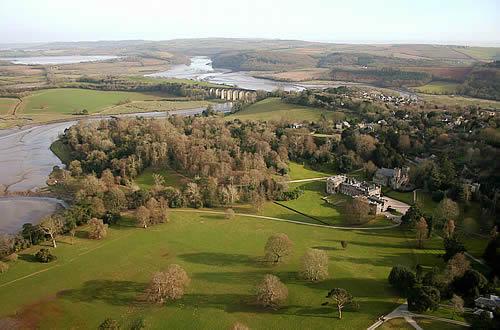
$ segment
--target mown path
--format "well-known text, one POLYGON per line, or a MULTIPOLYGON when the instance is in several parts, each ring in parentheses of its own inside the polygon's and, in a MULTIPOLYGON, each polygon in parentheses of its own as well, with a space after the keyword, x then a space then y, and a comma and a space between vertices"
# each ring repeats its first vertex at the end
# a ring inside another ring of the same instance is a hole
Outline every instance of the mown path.
MULTIPOLYGON (((300 225, 317 227, 324 228, 346 230, 383 230, 390 229, 400 226, 400 222, 393 225, 376 227, 354 227, 334 226, 317 224, 309 223, 298 221, 279 218, 266 216, 257 215, 241 213, 234 213, 234 215, 238 216, 254 218, 277 221, 282 222, 292 223, 300 225)), ((199 213, 225 215, 225 212, 219 211, 202 210, 180 209, 169 209, 170 212, 176 212, 199 213)))

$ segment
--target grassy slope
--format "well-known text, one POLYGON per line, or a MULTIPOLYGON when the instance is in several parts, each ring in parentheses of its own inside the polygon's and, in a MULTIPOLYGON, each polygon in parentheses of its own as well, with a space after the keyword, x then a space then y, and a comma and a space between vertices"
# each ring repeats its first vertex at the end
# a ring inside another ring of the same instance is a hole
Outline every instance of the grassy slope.
MULTIPOLYGON (((49 265, 31 262, 28 253, 33 253, 36 249, 25 251, 7 273, 0 277, 0 317, 17 314, 24 320, 42 328, 95 328, 105 317, 112 317, 129 326, 133 320, 143 316, 149 328, 162 328, 167 324, 174 329, 227 329, 234 321, 242 321, 254 329, 357 329, 366 328, 382 314, 390 311, 401 301, 395 298, 385 278, 394 264, 403 264, 414 267, 418 262, 430 267, 440 260, 426 250, 412 250, 413 242, 409 243, 398 230, 370 232, 342 231, 238 217, 230 221, 214 215, 201 216, 193 213, 171 213, 171 223, 145 229, 122 226, 113 227, 104 241, 92 241, 78 237, 74 245, 60 243, 54 253, 59 257, 56 262, 49 265), (186 269, 193 281, 186 296, 178 302, 164 306, 153 306, 140 302, 139 298, 153 272, 164 268, 170 263, 178 263, 186 269), (287 307, 277 311, 263 311, 251 305, 252 286, 267 273, 274 273, 286 283, 290 292, 287 307), (316 284, 307 283, 297 278, 298 260, 308 246, 325 249, 330 257, 330 279, 316 284), (275 267, 266 266, 258 261, 268 236, 276 232, 286 232, 294 242, 294 254, 289 263, 275 267), (358 312, 345 311, 343 320, 338 320, 332 308, 320 306, 327 291, 333 287, 343 287, 351 291, 361 305, 358 312), (347 240, 350 244, 346 250, 340 249, 339 240, 347 240)), ((436 245, 440 242, 428 242, 427 246, 436 245)))
POLYGON ((68 165, 71 160, 71 156, 70 154, 71 150, 69 146, 65 144, 60 140, 56 140, 51 144, 50 149, 61 161, 63 163, 68 165))
POLYGON ((314 121, 319 119, 322 113, 326 114, 328 118, 331 113, 323 109, 284 103, 278 98, 268 98, 254 104, 235 114, 230 115, 228 118, 237 118, 245 120, 279 120, 283 119, 299 121, 314 121))
POLYGON ((290 172, 289 173, 290 180, 296 180, 316 178, 334 175, 332 173, 328 173, 314 170, 305 165, 292 162, 290 162, 289 167, 290 172))
POLYGON ((414 88, 419 92, 420 92, 428 94, 452 94, 456 93, 456 90, 459 85, 458 83, 447 82, 443 81, 433 81, 428 84, 414 88))
POLYGON ((205 101, 189 101, 180 99, 179 101, 164 100, 152 101, 136 101, 126 104, 113 106, 109 107, 99 113, 103 114, 114 114, 127 113, 142 112, 165 111, 171 111, 187 109, 206 107, 211 102, 205 101))
POLYGON ((153 174, 160 174, 165 180, 164 184, 167 186, 171 186, 178 187, 182 186, 185 182, 186 178, 174 171, 170 169, 154 169, 148 168, 135 179, 135 181, 139 186, 140 188, 147 189, 151 188, 154 184, 153 174))

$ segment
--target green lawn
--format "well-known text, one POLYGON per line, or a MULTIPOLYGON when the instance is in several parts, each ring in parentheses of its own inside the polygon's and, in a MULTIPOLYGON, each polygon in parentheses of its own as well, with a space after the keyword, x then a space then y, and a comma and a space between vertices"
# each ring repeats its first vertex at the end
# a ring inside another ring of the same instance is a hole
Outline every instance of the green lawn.
POLYGON ((441 81, 433 81, 425 85, 414 88, 419 92, 429 94, 452 94, 456 93, 457 87, 461 84, 451 82, 441 81))
POLYGON ((308 107, 285 103, 278 98, 267 98, 252 105, 236 113, 227 117, 230 119, 236 118, 244 120, 280 120, 282 119, 298 121, 300 122, 305 121, 318 121, 322 113, 326 114, 328 119, 333 112, 318 108, 308 107))
POLYGON ((296 180, 316 178, 320 177, 324 177, 333 175, 333 173, 328 173, 314 170, 307 166, 307 165, 295 163, 296 162, 290 162, 289 165, 289 170, 290 170, 289 174, 290 180, 296 180))
POLYGON ((333 225, 344 225, 342 213, 343 206, 348 197, 339 194, 335 196, 336 200, 334 202, 335 206, 322 199, 323 197, 327 196, 325 189, 326 189, 326 185, 325 181, 313 181, 311 182, 292 184, 291 188, 297 187, 303 190, 304 192, 300 197, 294 200, 279 202, 281 204, 320 220, 325 223, 333 225))
POLYGON ((430 267, 441 261, 426 250, 413 250, 414 242, 409 242, 398 229, 368 232, 325 229, 258 219, 237 217, 232 220, 224 220, 222 216, 171 211, 171 222, 146 229, 127 226, 127 222, 112 227, 107 238, 102 241, 91 241, 79 230, 73 246, 65 237, 54 252, 59 259, 51 264, 32 262, 31 255, 37 248, 21 252, 19 260, 11 264, 8 272, 0 276, 0 317, 15 316, 27 327, 44 329, 73 328, 95 329, 102 320, 108 317, 116 318, 124 328, 128 330, 134 321, 143 318, 148 328, 195 329, 227 329, 236 321, 244 322, 252 329, 362 329, 370 325, 381 315, 392 311, 402 300, 397 298, 387 283, 387 275, 393 265, 402 264, 412 267, 419 263, 430 267), (180 264, 190 275, 192 282, 186 295, 179 301, 162 306, 153 306, 143 301, 141 296, 153 272, 164 269, 171 263, 180 264), (263 310, 253 305, 252 288, 267 273, 276 274, 289 288, 289 297, 286 307, 276 311, 263 310), (330 258, 330 279, 313 284, 297 278, 298 261, 308 246, 326 250, 330 258), (275 232, 285 232, 294 241, 294 254, 286 264, 272 267, 262 262, 263 248, 268 237, 275 232), (327 291, 334 287, 343 287, 351 292, 359 303, 360 311, 345 310, 343 320, 337 320, 335 309, 321 306, 327 291), (347 240, 349 244, 346 250, 341 249, 339 240, 347 240))
POLYGON ((418 325, 422 327, 425 330, 440 330, 444 329, 451 330, 461 330, 470 329, 470 328, 450 323, 434 320, 430 319, 416 318, 415 320, 417 321, 418 325))
POLYGON ((71 148, 66 144, 64 144, 61 140, 57 140, 51 144, 50 149, 61 161, 63 163, 68 165, 71 160, 71 148))
POLYGON ((147 189, 151 188, 154 184, 153 174, 160 174, 164 179, 164 185, 167 186, 180 187, 186 183, 187 179, 180 174, 169 168, 165 169, 156 169, 148 168, 135 179, 135 183, 136 182, 140 188, 147 189))
POLYGON ((70 115, 78 111, 85 109, 90 113, 97 113, 105 108, 127 100, 133 101, 144 100, 156 100, 161 98, 160 94, 113 91, 101 91, 71 88, 58 88, 56 89, 49 89, 36 92, 24 98, 24 101, 21 110, 23 114, 44 114, 51 113, 65 115, 70 115))

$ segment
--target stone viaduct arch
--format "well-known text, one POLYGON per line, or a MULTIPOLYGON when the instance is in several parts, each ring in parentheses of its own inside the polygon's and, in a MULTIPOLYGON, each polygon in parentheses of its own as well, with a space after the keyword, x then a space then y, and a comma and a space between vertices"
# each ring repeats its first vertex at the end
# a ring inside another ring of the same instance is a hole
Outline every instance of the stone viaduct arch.
POLYGON ((211 88, 208 90, 211 97, 212 97, 230 101, 236 101, 251 102, 255 101, 257 95, 255 91, 246 90, 235 88, 211 88))

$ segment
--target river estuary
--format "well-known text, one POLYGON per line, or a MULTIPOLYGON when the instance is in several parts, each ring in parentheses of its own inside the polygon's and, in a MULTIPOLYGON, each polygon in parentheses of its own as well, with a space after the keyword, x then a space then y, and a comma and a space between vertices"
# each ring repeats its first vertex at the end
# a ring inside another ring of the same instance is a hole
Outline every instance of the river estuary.
MULTIPOLYGON (((9 193, 29 190, 33 191, 46 186, 46 180, 55 165, 62 166, 61 162, 50 150, 50 146, 66 128, 74 125, 77 121, 60 122, 18 129, 0 130, 0 189, 9 193)), ((302 90, 307 87, 299 84, 285 83, 252 77, 247 73, 213 68, 210 58, 202 56, 192 57, 190 65, 177 65, 166 71, 148 75, 155 77, 167 77, 185 79, 190 79, 234 86, 246 89, 271 91, 280 88, 287 91, 296 90, 302 90)), ((43 217, 51 213, 61 205, 61 201, 49 198, 29 197, 5 197, 0 199, 0 232, 7 232, 12 233, 18 231, 25 222, 35 223, 43 217)), ((40 63, 62 63, 66 61, 103 60, 107 58, 72 58, 57 59, 47 58, 34 58, 14 59, 19 63, 27 64, 40 63)), ((202 112, 205 108, 195 108, 174 112, 181 115, 194 115, 202 112)), ((139 115, 149 117, 161 117, 167 114, 160 112, 120 115, 121 116, 132 116, 139 115)), ((230 111, 232 103, 225 103, 216 106, 215 110, 225 112, 230 111)), ((90 120, 104 119, 109 117, 92 116, 90 120)))
MULTIPOLYGON (((9 193, 29 190, 33 191, 45 187, 47 178, 54 166, 62 166, 61 162, 50 150, 50 146, 65 129, 77 123, 77 120, 68 122, 54 123, 14 130, 0 130, 0 188, 9 193)), ((29 222, 33 223, 50 214, 57 208, 65 204, 58 200, 51 198, 29 197, 1 197, 0 202, 0 232, 14 233, 20 229, 23 224, 29 222)), ((157 118, 166 117, 166 112, 149 112, 147 113, 119 115, 115 117, 127 117, 140 115, 144 117, 157 118)), ((194 108, 175 111, 177 115, 193 115, 201 113, 206 108, 194 108)), ((214 106, 215 111, 230 112, 232 104, 228 102, 214 106)), ((96 117, 89 120, 108 119, 111 117, 96 117)))

